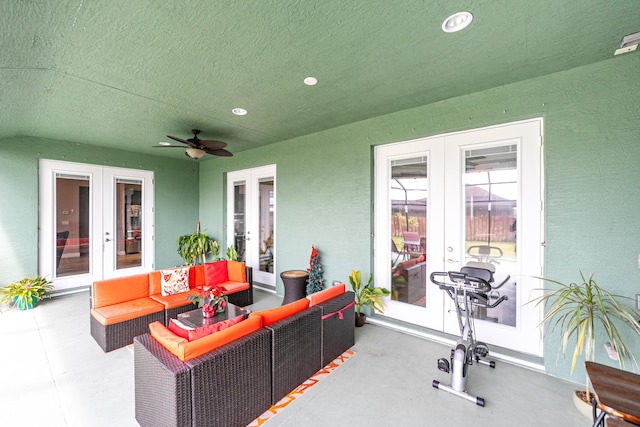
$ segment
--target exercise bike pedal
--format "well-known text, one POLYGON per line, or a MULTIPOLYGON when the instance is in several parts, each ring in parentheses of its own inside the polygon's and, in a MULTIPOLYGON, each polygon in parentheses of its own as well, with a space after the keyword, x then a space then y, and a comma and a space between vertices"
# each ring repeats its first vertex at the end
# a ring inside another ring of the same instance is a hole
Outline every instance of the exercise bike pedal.
POLYGON ((489 350, 485 343, 477 343, 474 349, 474 354, 476 357, 480 357, 484 358, 485 357, 489 354, 489 350))
POLYGON ((440 358, 439 360, 438 358, 438 369, 443 372, 448 373, 450 372, 450 364, 448 360, 444 358, 440 358))

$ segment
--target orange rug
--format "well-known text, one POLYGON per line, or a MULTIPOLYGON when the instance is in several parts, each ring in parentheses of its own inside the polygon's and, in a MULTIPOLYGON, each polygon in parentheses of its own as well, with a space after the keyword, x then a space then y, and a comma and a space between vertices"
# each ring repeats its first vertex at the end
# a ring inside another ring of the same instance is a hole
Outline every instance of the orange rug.
POLYGON ((341 355, 295 389, 247 426, 249 427, 262 426, 273 417, 282 411, 299 396, 300 396, 310 389, 320 381, 338 368, 356 353, 351 350, 347 350, 341 355))

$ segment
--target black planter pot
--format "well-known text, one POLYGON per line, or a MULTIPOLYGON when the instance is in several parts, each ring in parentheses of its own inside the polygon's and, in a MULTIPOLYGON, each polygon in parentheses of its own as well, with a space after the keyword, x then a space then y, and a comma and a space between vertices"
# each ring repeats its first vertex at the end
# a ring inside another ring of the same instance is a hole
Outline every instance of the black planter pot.
POLYGON ((356 327, 360 327, 364 326, 366 318, 366 316, 367 315, 363 314, 358 315, 358 313, 355 313, 355 325, 356 327))

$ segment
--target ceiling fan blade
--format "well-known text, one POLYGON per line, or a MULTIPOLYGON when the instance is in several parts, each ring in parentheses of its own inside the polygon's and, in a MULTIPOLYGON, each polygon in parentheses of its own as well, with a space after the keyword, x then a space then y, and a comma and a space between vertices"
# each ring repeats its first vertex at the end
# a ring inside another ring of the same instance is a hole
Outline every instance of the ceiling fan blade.
POLYGON ((189 140, 185 140, 180 138, 169 135, 167 135, 167 137, 176 141, 187 145, 193 147, 197 147, 194 143, 189 140))
POLYGON ((207 148, 207 149, 216 150, 222 149, 226 147, 227 143, 222 141, 212 140, 198 140, 199 144, 207 148))
POLYGON ((224 149, 216 149, 214 150, 208 149, 203 150, 205 151, 209 154, 225 157, 232 157, 233 155, 232 153, 224 149))

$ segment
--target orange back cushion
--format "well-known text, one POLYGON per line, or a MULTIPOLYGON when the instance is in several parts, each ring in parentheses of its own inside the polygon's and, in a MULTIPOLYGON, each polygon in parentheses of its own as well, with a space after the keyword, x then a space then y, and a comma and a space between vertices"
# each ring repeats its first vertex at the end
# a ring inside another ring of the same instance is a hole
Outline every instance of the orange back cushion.
POLYGON ((191 288, 204 286, 206 284, 205 269, 204 265, 191 266, 190 277, 190 286, 191 288))
POLYGON ((310 301, 306 298, 301 298, 301 299, 285 305, 278 307, 255 312, 250 314, 250 317, 254 316, 257 317, 262 317, 263 326, 267 326, 294 314, 302 311, 308 308, 310 301))
POLYGON ((149 273, 135 275, 98 281, 93 283, 91 296, 92 300, 93 308, 97 308, 115 304, 149 296, 149 273))
POLYGON ((227 261, 228 281, 242 282, 246 282, 246 266, 245 262, 233 261, 227 261))
POLYGON ((205 263, 205 281, 207 286, 211 286, 220 284, 220 283, 228 281, 227 261, 225 260, 220 261, 205 263))
POLYGON ((346 287, 344 283, 341 283, 336 285, 318 292, 312 294, 306 297, 310 300, 310 306, 316 305, 326 301, 334 297, 345 293, 346 287))
POLYGON ((160 271, 153 271, 149 273, 149 293, 150 295, 161 294, 161 278, 160 271))
POLYGON ((149 324, 150 335, 182 361, 187 361, 202 355, 210 351, 220 347, 249 334, 261 328, 262 320, 259 316, 254 316, 218 332, 203 337, 190 342, 186 339, 178 336, 165 327, 162 323, 157 322, 149 324))

